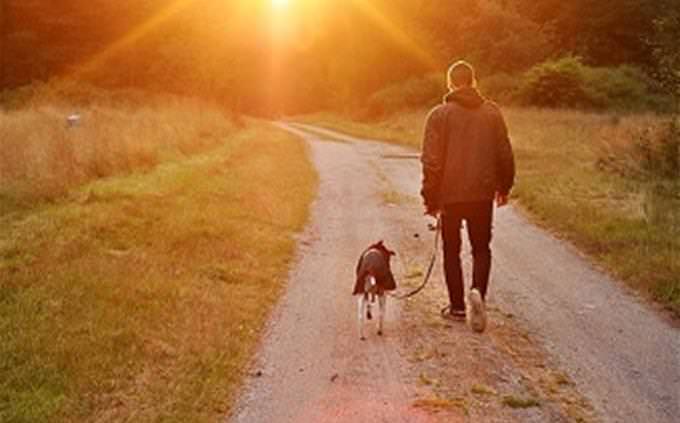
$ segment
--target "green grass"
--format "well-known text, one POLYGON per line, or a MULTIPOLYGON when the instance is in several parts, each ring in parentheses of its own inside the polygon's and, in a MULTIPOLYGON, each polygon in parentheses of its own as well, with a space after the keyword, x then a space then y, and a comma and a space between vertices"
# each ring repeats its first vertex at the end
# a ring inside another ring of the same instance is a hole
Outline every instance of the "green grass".
MULTIPOLYGON (((661 119, 650 115, 620 116, 569 111, 510 108, 506 113, 517 161, 518 174, 513 196, 517 203, 534 221, 568 239, 615 275, 636 289, 663 304, 680 316, 680 209, 679 182, 659 194, 658 186, 637 181, 624 173, 601 168, 602 159, 613 155, 619 161, 630 161, 628 154, 648 129, 661 126, 661 119)), ((334 129, 357 136, 383 140, 415 148, 420 147, 426 110, 401 113, 377 122, 358 122, 329 112, 302 117, 300 121, 334 129)))
POLYGON ((187 158, 180 156, 140 172, 93 181, 62 197, 30 201, 8 194, 0 195, 0 417, 0 421, 15 422, 60 421, 215 421, 225 417, 270 309, 282 289, 294 250, 294 234, 303 228, 316 182, 303 142, 264 124, 251 123, 247 129, 229 132, 212 151, 187 158))

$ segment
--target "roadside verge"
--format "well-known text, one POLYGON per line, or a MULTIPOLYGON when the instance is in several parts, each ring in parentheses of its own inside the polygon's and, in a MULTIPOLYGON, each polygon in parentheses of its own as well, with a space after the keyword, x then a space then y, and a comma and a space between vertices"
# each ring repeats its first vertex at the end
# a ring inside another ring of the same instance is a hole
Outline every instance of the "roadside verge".
POLYGON ((229 411, 231 398, 241 379, 272 305, 280 295, 295 248, 294 235, 304 227, 316 184, 316 175, 308 159, 304 142, 265 123, 250 122, 247 127, 227 136, 222 145, 207 153, 167 162, 143 172, 97 180, 60 199, 19 207, 7 206, 0 219, 0 420, 5 421, 214 421, 229 411))

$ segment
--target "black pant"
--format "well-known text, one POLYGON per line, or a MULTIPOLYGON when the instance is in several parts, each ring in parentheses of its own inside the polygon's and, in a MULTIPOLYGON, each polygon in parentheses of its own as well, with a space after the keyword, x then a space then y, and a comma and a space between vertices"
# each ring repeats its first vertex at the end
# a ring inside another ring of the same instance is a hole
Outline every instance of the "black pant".
POLYGON ((484 299, 487 291, 491 265, 491 255, 490 244, 492 235, 493 201, 481 202, 458 203, 446 205, 442 216, 442 229, 444 256, 444 268, 450 303, 452 310, 465 310, 463 275, 460 256, 461 244, 461 229, 462 221, 465 221, 472 248, 473 262, 473 288, 477 288, 484 299))

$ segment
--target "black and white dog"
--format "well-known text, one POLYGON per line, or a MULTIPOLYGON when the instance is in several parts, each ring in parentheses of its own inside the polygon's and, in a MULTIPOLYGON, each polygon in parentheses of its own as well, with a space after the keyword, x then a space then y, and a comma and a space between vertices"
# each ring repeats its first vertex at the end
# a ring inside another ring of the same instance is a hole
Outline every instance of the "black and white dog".
POLYGON ((396 283, 391 269, 390 262, 391 257, 397 254, 385 247, 382 240, 368 247, 360 256, 356 269, 356 280, 353 292, 353 295, 358 296, 358 304, 359 334, 361 340, 365 340, 364 331, 364 318, 372 320, 372 306, 377 298, 379 304, 378 325, 378 335, 382 335, 384 319, 386 307, 386 292, 391 291, 396 289, 396 283))

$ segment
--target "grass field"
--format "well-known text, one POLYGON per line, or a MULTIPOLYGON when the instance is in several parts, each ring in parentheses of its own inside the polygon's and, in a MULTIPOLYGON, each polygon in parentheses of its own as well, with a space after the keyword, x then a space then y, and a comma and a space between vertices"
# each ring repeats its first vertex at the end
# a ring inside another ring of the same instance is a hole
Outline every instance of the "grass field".
MULTIPOLYGON (((157 98, 151 96, 146 102, 119 104, 102 98, 91 104, 61 104, 49 97, 36 99, 34 103, 18 110, 0 111, 0 137, 2 144, 0 151, 0 183, 3 195, 35 199, 63 196, 70 188, 95 179, 115 175, 139 169, 148 169, 170 158, 200 153, 216 146, 235 130, 237 125, 219 109, 203 103, 170 96, 157 98), (76 127, 69 127, 66 117, 77 112, 81 118, 76 127)), ((101 98, 105 95, 94 90, 101 98)), ((59 92, 51 94, 57 98, 59 92)))
MULTIPOLYGON (((119 139, 112 134, 109 141, 97 137, 136 117, 111 109, 98 118, 103 127, 85 127, 74 137, 56 123, 46 123, 32 111, 1 116, 4 131, 35 127, 40 133, 26 140, 32 147, 21 155, 40 164, 34 156, 39 151, 45 163, 64 164, 41 148, 54 132, 58 140, 111 146, 108 157, 134 161, 130 151, 146 151, 153 161, 142 160, 139 166, 112 166, 109 178, 89 170, 94 161, 84 156, 68 163, 79 177, 61 181, 60 171, 35 170, 28 185, 22 178, 29 166, 18 162, 12 173, 4 171, 0 209, 0 422, 64 421, 219 421, 229 410, 233 392, 241 380, 265 320, 284 283, 295 246, 293 235, 303 227, 317 181, 302 141, 268 125, 250 121, 241 130, 225 117, 203 109, 199 124, 183 113, 190 110, 178 105, 164 115, 161 106, 135 122, 153 122, 137 132, 150 146, 140 147, 127 138, 118 150, 112 142, 119 139), (174 116, 168 128, 155 126, 174 116), (202 141, 190 140, 210 128, 202 141)), ((16 152, 23 138, 3 139, 3 148, 9 143, 16 152)), ((123 138, 130 137, 137 131, 120 129, 123 138)))
MULTIPOLYGON (((616 276, 641 292, 653 298, 680 315, 680 180, 633 177, 640 159, 637 144, 659 130, 663 119, 652 115, 622 116, 581 112, 510 108, 506 112, 518 166, 517 185, 512 194, 517 203, 536 222, 573 242, 616 276)), ((416 148, 420 147, 426 110, 400 114, 378 122, 359 122, 333 114, 320 114, 303 117, 300 121, 342 131, 354 135, 384 140, 416 148)))

